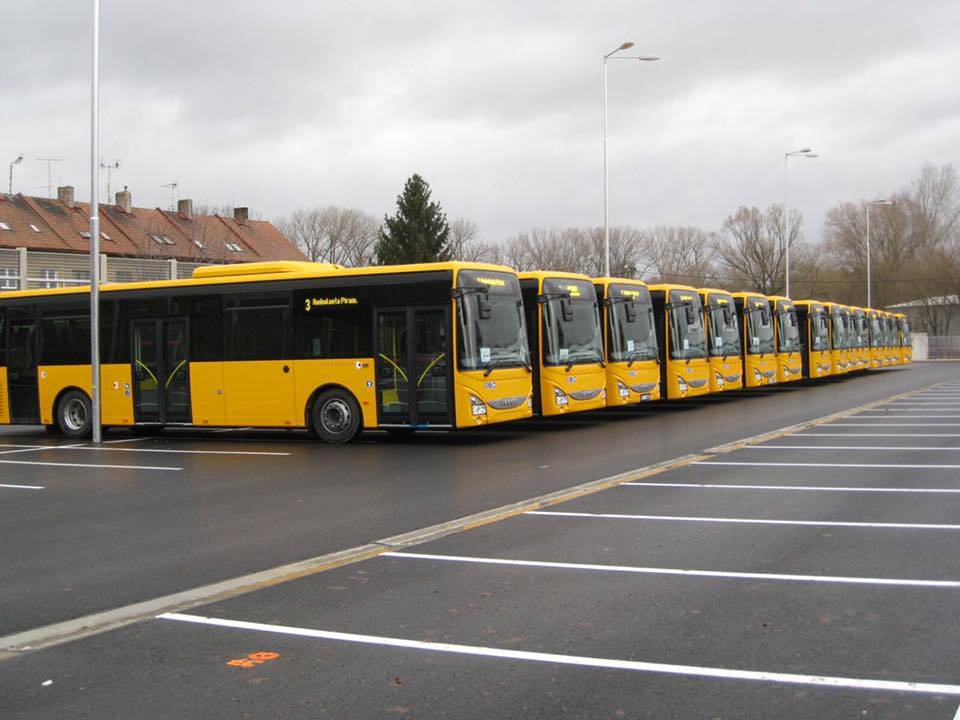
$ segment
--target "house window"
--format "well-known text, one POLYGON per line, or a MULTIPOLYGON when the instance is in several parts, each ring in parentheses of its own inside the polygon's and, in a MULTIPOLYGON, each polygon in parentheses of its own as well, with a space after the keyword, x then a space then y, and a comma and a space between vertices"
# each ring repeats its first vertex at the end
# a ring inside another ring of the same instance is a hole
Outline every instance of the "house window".
POLYGON ((225 242, 225 246, 226 246, 228 250, 238 253, 242 253, 243 251, 242 247, 235 243, 229 242, 225 242))
POLYGON ((0 290, 17 290, 19 285, 17 271, 13 268, 0 268, 0 290))
POLYGON ((108 241, 112 241, 111 237, 105 232, 100 231, 102 232, 100 234, 103 239, 108 241))
POLYGON ((82 237, 86 239, 90 239, 91 238, 91 234, 89 232, 85 231, 79 231, 79 233, 82 237))
POLYGON ((0 230, 7 231, 11 231, 11 228, 9 224, 5 222, 0 221, 0 230))
POLYGON ((204 245, 202 241, 198 239, 194 239, 193 242, 197 248, 202 249, 204 249, 204 245))
POLYGON ((34 232, 36 233, 40 233, 41 231, 39 227, 33 224, 29 224, 30 229, 34 232))
POLYGON ((41 283, 41 287, 48 289, 60 287, 59 283, 56 282, 58 275, 56 269, 45 269, 43 272, 43 282, 41 283))

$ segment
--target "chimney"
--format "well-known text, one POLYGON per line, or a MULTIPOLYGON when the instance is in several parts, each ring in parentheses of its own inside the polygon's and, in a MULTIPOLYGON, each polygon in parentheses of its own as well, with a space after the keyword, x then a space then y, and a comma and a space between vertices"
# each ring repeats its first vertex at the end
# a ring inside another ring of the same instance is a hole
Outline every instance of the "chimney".
POLYGON ((241 224, 246 224, 248 220, 249 215, 249 211, 248 207, 236 207, 234 210, 234 215, 235 221, 241 224))
POLYGON ((132 196, 126 185, 123 190, 116 193, 116 206, 122 211, 129 214, 132 213, 132 196))
POLYGON ((75 192, 73 186, 60 186, 58 189, 58 200, 71 210, 74 206, 74 200, 75 192))
POLYGON ((191 199, 182 199, 178 201, 177 208, 178 214, 183 218, 189 220, 193 220, 193 205, 191 199))

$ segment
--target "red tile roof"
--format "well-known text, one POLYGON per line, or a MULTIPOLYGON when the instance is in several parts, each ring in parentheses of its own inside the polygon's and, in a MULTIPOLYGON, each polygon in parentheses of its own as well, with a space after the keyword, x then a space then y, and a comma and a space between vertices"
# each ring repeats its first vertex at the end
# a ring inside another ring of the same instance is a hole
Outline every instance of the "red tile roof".
MULTIPOLYGON (((128 213, 117 205, 100 205, 101 252, 113 256, 156 258, 173 258, 189 262, 243 262, 281 260, 307 260, 306 256, 269 221, 242 220, 217 216, 195 216, 191 219, 177 213, 159 209, 134 208, 128 213), (237 252, 225 243, 242 249, 237 252)), ((25 248, 35 250, 89 253, 89 239, 80 233, 89 233, 89 204, 76 202, 71 207, 56 199, 0 194, 0 220, 9 230, 0 229, 0 248, 25 248)))

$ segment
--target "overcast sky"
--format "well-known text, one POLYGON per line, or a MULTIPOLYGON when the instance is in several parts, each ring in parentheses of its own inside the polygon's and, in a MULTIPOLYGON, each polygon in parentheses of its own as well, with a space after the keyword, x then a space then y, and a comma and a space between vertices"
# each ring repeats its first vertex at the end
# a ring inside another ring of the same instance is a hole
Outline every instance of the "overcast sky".
MULTIPOLYGON (((324 2, 317 0, 102 0, 102 159, 121 161, 112 186, 129 185, 136 206, 169 205, 168 182, 177 181, 179 195, 202 203, 247 205, 270 220, 299 208, 337 203, 379 215, 391 211, 404 179, 415 171, 425 176, 449 216, 477 220, 485 240, 499 240, 535 226, 602 225, 602 53, 630 39, 641 53, 662 56, 660 63, 615 62, 609 68, 610 223, 631 225, 692 224, 715 230, 735 207, 783 202, 783 153, 809 144, 821 158, 791 161, 790 205, 804 213, 806 237, 819 240, 824 211, 835 202, 881 196, 910 182, 924 162, 960 164, 960 3, 931 1, 683 2, 496 1, 324 2)), ((89 198, 89 69, 91 22, 90 0, 48 0, 4 4, 0 48, 0 160, 3 170, 21 152, 27 159, 15 169, 14 192, 46 195, 47 166, 36 158, 63 157, 53 170, 53 183, 76 185, 78 198, 89 198)))

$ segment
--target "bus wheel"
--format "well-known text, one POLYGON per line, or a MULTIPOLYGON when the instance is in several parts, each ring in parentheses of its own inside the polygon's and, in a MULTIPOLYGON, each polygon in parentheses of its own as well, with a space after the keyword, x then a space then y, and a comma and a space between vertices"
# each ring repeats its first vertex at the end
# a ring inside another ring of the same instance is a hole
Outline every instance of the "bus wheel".
POLYGON ((337 389, 331 389, 324 392, 314 401, 312 412, 312 427, 316 434, 323 440, 330 443, 339 444, 349 442, 357 436, 360 430, 361 414, 359 406, 351 394, 343 390, 337 389))
POLYGON ((84 438, 90 434, 92 426, 92 408, 90 399, 83 391, 73 390, 64 394, 58 406, 56 419, 60 429, 66 437, 77 438, 84 438))

